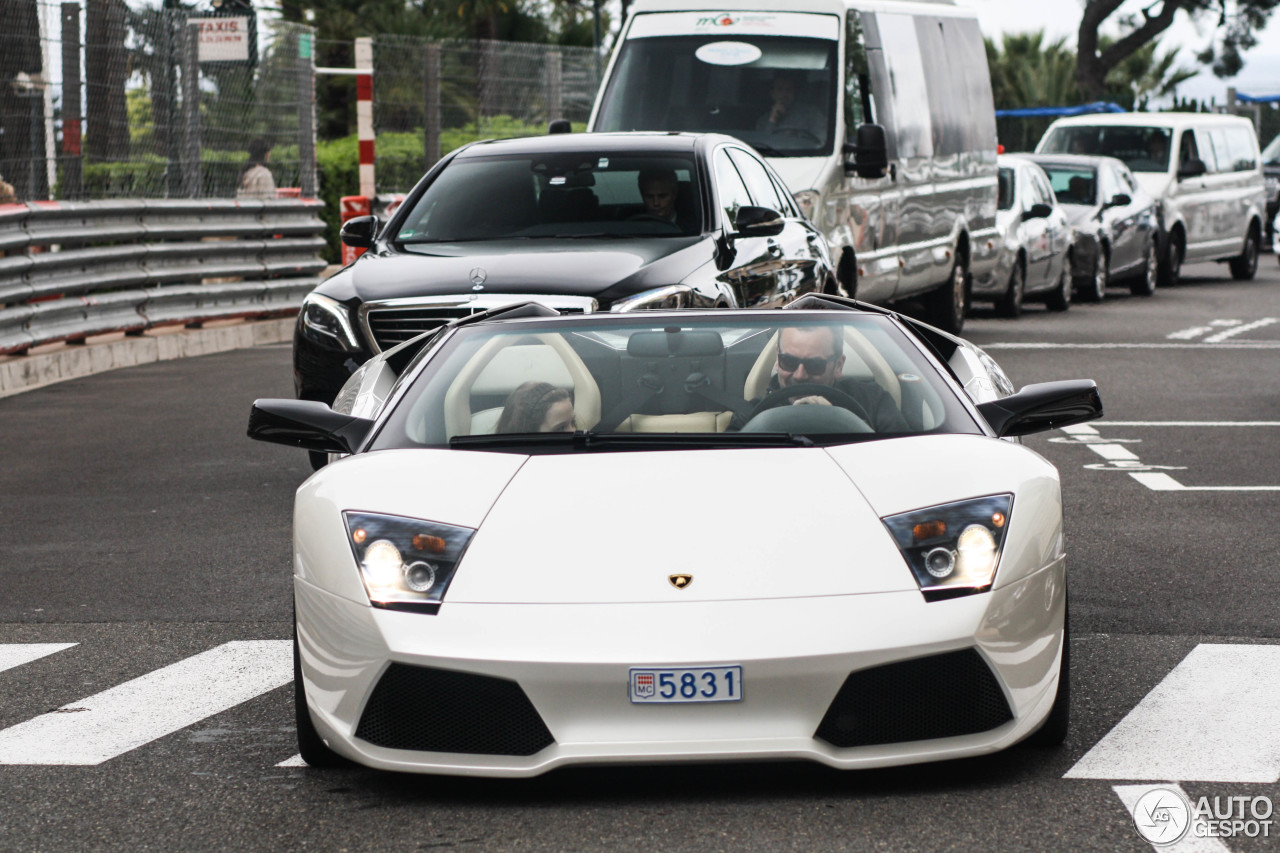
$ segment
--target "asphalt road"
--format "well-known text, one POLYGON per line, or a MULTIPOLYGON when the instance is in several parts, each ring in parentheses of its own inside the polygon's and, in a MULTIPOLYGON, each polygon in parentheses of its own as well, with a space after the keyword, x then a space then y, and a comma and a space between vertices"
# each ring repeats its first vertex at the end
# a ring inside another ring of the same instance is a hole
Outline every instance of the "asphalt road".
MULTIPOLYGON (((118 713, 138 728, 172 710, 138 687, 229 648, 267 663, 279 659, 290 634, 289 532, 292 491, 310 473, 302 453, 248 441, 243 432, 253 398, 290 395, 288 346, 242 351, 115 371, 0 400, 0 850, 549 850, 554 851, 1147 850, 1125 803, 1154 781, 1178 784, 1190 796, 1280 799, 1280 687, 1276 685, 1280 498, 1279 264, 1266 256, 1257 281, 1237 284, 1218 266, 1188 266, 1185 284, 1142 299, 1116 287, 1103 305, 1075 305, 1063 315, 1033 305, 1015 322, 977 312, 965 332, 1001 362, 1018 385, 1057 378, 1093 377, 1101 388, 1107 416, 1084 431, 1050 433, 1027 440, 1063 472, 1071 594, 1073 726, 1067 745, 1053 752, 1017 749, 984 758, 880 771, 842 773, 804 764, 575 769, 521 781, 436 778, 294 766, 292 695, 286 666, 261 663, 267 680, 233 696, 248 665, 229 664, 212 698, 193 690, 167 700, 190 713, 191 722, 154 738, 141 733, 92 765, 65 759, 92 739, 91 718, 118 713)), ((1280 849, 1280 824, 1266 838, 1200 839, 1195 849, 1245 851, 1280 849)))

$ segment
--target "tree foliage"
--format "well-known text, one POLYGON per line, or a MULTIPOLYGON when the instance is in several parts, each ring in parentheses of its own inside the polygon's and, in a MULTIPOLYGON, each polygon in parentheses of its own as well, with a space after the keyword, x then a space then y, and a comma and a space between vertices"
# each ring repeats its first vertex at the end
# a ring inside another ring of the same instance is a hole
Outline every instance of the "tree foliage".
POLYGON ((1100 99, 1107 88, 1109 75, 1121 64, 1156 39, 1172 25, 1179 10, 1199 21, 1214 22, 1218 32, 1215 43, 1197 57, 1202 63, 1210 65, 1218 77, 1232 77, 1243 67, 1242 52, 1256 44, 1256 33, 1266 25, 1280 0, 1151 0, 1136 13, 1121 13, 1120 8, 1126 0, 1086 0, 1078 32, 1078 62, 1077 79, 1081 91, 1087 100, 1100 99), (1104 39, 1100 30, 1110 22, 1119 26, 1121 33, 1115 40, 1104 39))

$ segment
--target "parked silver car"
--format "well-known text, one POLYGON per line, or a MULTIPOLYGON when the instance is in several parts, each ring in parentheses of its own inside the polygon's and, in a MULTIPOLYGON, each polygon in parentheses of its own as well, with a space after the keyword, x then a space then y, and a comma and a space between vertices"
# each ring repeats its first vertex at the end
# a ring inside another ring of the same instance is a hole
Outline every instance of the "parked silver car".
POLYGON ((1159 267, 1159 234, 1157 202, 1142 189, 1124 162, 1112 157, 1056 154, 1027 156, 1042 167, 1049 179, 1056 198, 1075 230, 1073 253, 1076 294, 1086 301, 1101 301, 1110 282, 1127 279, 1132 295, 1148 296, 1155 292, 1159 267))
POLYGON ((1002 154, 998 158, 999 193, 996 219, 999 248, 995 275, 986 283, 975 278, 972 295, 974 301, 992 300, 999 316, 1017 318, 1021 313, 1024 300, 1043 300, 1051 311, 1063 311, 1069 307, 1072 293, 1072 252, 1073 230, 1064 212, 1058 204, 1048 178, 1040 166, 1023 156, 1002 154))

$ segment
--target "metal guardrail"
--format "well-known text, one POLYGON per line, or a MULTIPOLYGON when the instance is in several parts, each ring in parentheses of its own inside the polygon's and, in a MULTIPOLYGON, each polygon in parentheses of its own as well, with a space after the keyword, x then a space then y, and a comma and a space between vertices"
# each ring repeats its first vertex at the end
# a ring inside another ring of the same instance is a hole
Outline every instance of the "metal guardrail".
POLYGON ((134 335, 156 326, 238 317, 262 317, 295 313, 304 295, 320 283, 319 274, 324 270, 321 201, 280 198, 276 200, 137 200, 35 203, 0 206, 0 354, 22 353, 35 345, 63 341, 79 341, 91 335, 120 331, 134 335))

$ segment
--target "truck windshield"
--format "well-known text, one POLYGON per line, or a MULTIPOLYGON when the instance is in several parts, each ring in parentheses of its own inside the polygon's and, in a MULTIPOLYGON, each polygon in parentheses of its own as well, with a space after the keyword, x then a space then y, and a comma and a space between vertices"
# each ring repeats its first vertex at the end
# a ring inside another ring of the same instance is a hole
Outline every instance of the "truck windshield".
POLYGON ((634 130, 720 132, 738 137, 767 156, 823 156, 832 152, 835 129, 837 77, 837 40, 809 37, 762 36, 737 34, 677 35, 627 39, 622 45, 593 129, 600 131, 629 131, 634 130))

